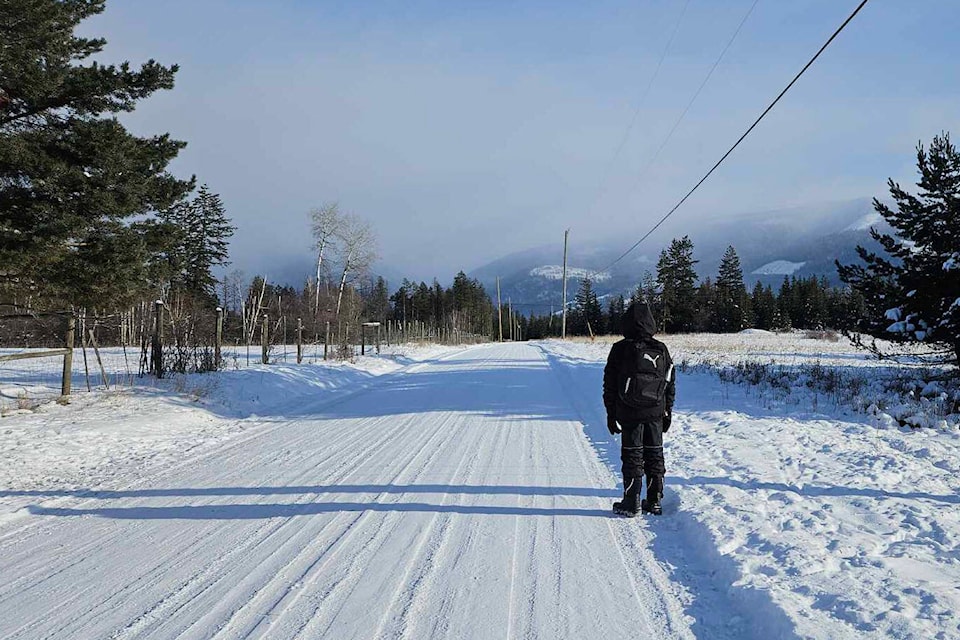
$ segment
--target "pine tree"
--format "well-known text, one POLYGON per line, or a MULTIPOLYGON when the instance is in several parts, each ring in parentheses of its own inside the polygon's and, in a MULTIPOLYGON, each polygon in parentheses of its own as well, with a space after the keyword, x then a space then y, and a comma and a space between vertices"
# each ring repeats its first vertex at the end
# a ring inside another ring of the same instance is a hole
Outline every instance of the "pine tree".
POLYGON ((378 276, 371 290, 369 298, 366 304, 365 314, 371 321, 382 322, 386 321, 389 311, 389 292, 387 283, 383 277, 378 276))
POLYGON ((890 178, 888 182, 890 194, 896 205, 895 210, 875 199, 874 208, 894 229, 895 235, 880 233, 874 229, 870 232, 888 256, 882 256, 857 246, 863 265, 837 265, 841 279, 863 295, 868 306, 869 320, 862 329, 872 334, 905 342, 925 342, 946 345, 955 364, 960 364, 960 156, 947 133, 935 137, 927 150, 918 143, 917 164, 920 176, 917 195, 907 192, 890 178))
POLYGON ((606 322, 607 331, 610 333, 616 333, 621 328, 621 320, 626 308, 626 302, 623 294, 611 298, 608 307, 608 316, 606 322))
POLYGON ((792 306, 793 290, 790 279, 785 276, 777 297, 778 328, 782 330, 788 330, 794 327, 791 306, 792 306))
POLYGON ((133 111, 137 102, 158 90, 172 88, 177 66, 165 67, 151 60, 135 70, 126 62, 118 66, 85 62, 102 51, 106 40, 73 35, 80 21, 104 11, 104 0, 32 0, 0 4, 0 228, 0 259, 7 282, 16 286, 42 286, 45 293, 57 293, 74 304, 104 304, 103 296, 111 296, 110 303, 124 303, 138 287, 144 287, 147 224, 129 225, 130 218, 167 208, 193 187, 191 181, 176 180, 165 169, 185 144, 164 135, 142 138, 131 135, 113 114, 133 111))
POLYGON ((765 297, 765 290, 761 282, 757 281, 751 293, 751 304, 754 315, 754 326, 759 329, 770 330, 773 325, 773 310, 767 305, 767 301, 765 297))
POLYGON ((603 332, 603 311, 592 285, 591 278, 584 278, 576 295, 574 305, 579 326, 582 334, 591 333, 595 335, 603 332))
POLYGON ((179 245, 176 249, 176 268, 172 284, 185 292, 201 297, 214 298, 217 279, 213 272, 213 268, 228 265, 228 243, 235 230, 226 215, 225 208, 219 195, 211 192, 206 185, 202 185, 193 200, 180 202, 160 214, 160 219, 178 229, 179 245))
POLYGON ((734 332, 742 330, 746 326, 747 314, 747 295, 739 258, 733 246, 729 246, 722 257, 716 284, 717 296, 716 306, 717 330, 721 332, 734 332))
POLYGON ((694 330, 699 331, 719 332, 721 329, 718 325, 717 300, 718 296, 717 288, 711 278, 707 277, 699 286, 696 293, 696 318, 694 330))
POLYGON ((697 314, 695 294, 696 294, 697 275, 694 266, 698 261, 693 259, 693 243, 687 235, 680 239, 674 239, 666 250, 662 251, 657 267, 657 279, 660 286, 659 323, 666 332, 689 332, 695 330, 697 314))

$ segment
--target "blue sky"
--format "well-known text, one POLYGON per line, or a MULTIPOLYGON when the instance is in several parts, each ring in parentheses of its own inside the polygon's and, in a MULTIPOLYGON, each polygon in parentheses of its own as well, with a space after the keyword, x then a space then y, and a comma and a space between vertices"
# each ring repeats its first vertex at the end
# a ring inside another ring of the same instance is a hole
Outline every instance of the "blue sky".
MULTIPOLYGON (((854 0, 760 0, 714 75, 656 162, 649 161, 754 0, 690 0, 570 2, 352 2, 220 0, 147 2, 108 0, 106 13, 85 23, 83 31, 108 38, 104 61, 180 63, 176 89, 153 96, 125 120, 138 133, 168 132, 190 144, 172 167, 177 174, 193 174, 221 194, 238 228, 232 250, 234 267, 286 280, 310 273, 309 208, 331 201, 375 223, 383 264, 404 275, 445 280, 513 251, 558 240, 568 226, 575 241, 618 237, 628 247, 707 170, 855 6, 854 0), (678 18, 678 33, 645 100, 640 101, 678 18), (611 160, 638 106, 640 112, 620 155, 611 160)), ((883 195, 887 177, 912 182, 915 144, 943 130, 960 131, 959 4, 953 0, 873 0, 744 144, 674 217, 677 233, 706 216, 883 195)))

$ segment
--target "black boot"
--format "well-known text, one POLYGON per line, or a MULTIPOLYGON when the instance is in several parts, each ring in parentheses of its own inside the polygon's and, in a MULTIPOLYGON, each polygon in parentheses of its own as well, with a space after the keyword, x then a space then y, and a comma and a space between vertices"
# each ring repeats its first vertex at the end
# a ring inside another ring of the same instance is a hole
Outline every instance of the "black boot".
POLYGON ((647 476, 647 498, 641 501, 641 508, 643 512, 655 515, 662 515, 662 510, 661 501, 663 494, 663 476, 647 476))
POLYGON ((613 503, 613 512, 627 517, 635 517, 640 512, 639 497, 642 482, 642 478, 638 477, 634 478, 624 477, 624 493, 621 501, 613 503))

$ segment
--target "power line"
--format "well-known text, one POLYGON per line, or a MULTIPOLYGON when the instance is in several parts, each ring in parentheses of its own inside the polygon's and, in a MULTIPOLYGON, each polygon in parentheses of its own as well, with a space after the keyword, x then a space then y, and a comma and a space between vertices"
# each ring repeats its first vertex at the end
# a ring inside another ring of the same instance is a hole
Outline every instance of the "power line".
POLYGON ((725 46, 684 109, 653 155, 638 175, 637 182, 640 182, 659 157, 661 153, 695 102, 739 34, 747 20, 759 2, 759 0, 754 0, 725 46))
POLYGON ((628 249, 612 262, 602 269, 593 272, 593 274, 601 273, 611 268, 635 250, 638 246, 658 229, 714 172, 721 165, 764 118, 820 56, 833 41, 846 27, 867 3, 869 0, 862 0, 853 11, 787 85, 737 140, 695 185, 644 235, 628 249))
POLYGON ((588 216, 599 202, 606 188, 614 164, 621 153, 637 121, 639 115, 646 102, 652 87, 659 74, 664 61, 672 46, 688 7, 690 0, 685 0, 684 4, 675 24, 671 34, 659 58, 653 74, 650 79, 636 106, 629 123, 623 134, 619 143, 601 175, 601 179, 592 202, 588 210, 588 216))

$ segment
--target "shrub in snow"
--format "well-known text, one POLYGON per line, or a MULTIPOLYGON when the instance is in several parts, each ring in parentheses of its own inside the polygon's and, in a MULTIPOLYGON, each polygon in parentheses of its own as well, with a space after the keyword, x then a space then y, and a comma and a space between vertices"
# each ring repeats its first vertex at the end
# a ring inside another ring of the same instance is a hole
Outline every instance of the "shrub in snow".
POLYGON ((688 371, 711 371, 716 373, 722 382, 747 386, 755 390, 758 396, 767 406, 791 404, 803 409, 818 411, 825 402, 838 408, 844 407, 873 416, 878 426, 901 426, 917 428, 955 428, 960 426, 960 381, 944 381, 941 369, 896 368, 868 370, 824 365, 820 363, 793 365, 772 362, 766 363, 747 360, 731 365, 722 365, 707 360, 695 366, 684 359, 678 367, 682 374, 688 371), (946 390, 952 384, 952 393, 946 390))

